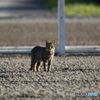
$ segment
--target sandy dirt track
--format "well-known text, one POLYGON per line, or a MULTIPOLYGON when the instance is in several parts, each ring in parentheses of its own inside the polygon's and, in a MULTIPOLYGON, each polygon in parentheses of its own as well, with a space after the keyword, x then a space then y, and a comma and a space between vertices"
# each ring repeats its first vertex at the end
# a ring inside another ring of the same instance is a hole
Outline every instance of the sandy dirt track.
MULTIPOLYGON (((62 57, 56 56, 55 57, 55 58, 52 65, 52 71, 47 73, 42 70, 43 71, 39 72, 28 71, 30 67, 30 56, 28 55, 16 55, 18 56, 12 55, 14 56, 1 56, 0 59, 1 60, 0 67, 0 100, 8 100, 8 98, 11 100, 56 100, 98 100, 100 99, 100 95, 96 97, 94 95, 93 97, 89 96, 79 96, 71 97, 70 93, 73 92, 78 93, 83 92, 81 93, 96 92, 100 94, 100 56, 96 55, 92 56, 87 55, 81 56, 83 55, 78 56, 66 55, 62 57)), ((42 69, 44 68, 42 67, 41 67, 42 69)))

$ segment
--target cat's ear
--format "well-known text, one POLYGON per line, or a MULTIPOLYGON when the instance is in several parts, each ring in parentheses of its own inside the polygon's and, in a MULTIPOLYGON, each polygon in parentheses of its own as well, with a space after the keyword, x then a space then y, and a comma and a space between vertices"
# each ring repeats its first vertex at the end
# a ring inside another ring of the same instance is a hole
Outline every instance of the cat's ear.
POLYGON ((48 43, 47 39, 46 41, 46 45, 48 43))
POLYGON ((56 45, 56 42, 55 41, 51 42, 55 45, 56 45))
POLYGON ((48 42, 46 39, 46 44, 47 46, 48 42))

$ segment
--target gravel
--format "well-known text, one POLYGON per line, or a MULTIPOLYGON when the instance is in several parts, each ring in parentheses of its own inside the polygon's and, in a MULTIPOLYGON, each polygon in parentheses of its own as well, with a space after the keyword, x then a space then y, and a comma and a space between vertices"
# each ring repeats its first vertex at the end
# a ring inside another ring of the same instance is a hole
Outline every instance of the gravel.
POLYGON ((100 98, 99 96, 95 97, 85 96, 78 96, 72 97, 70 94, 72 93, 70 92, 81 93, 96 92, 100 94, 100 57, 95 55, 74 56, 74 55, 55 56, 54 60, 52 64, 52 68, 51 72, 44 72, 42 67, 41 66, 42 70, 41 72, 37 72, 29 71, 30 65, 30 56, 28 55, 12 55, 8 56, 1 56, 0 59, 2 61, 0 64, 0 100, 7 100, 8 98, 12 100, 17 99, 21 100, 25 100, 29 99, 29 100, 33 99, 40 100, 62 100, 60 99, 67 100, 65 99, 72 100, 72 99, 79 100, 87 100, 85 99, 92 100, 99 100, 100 98))

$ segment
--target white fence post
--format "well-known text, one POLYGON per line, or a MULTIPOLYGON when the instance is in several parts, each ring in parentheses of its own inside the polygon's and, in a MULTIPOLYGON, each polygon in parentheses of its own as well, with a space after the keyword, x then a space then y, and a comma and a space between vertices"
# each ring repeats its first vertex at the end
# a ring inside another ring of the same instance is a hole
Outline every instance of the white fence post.
POLYGON ((65 17, 64 12, 65 0, 58 0, 58 43, 59 47, 58 45, 58 51, 60 54, 64 54, 65 52, 65 17))

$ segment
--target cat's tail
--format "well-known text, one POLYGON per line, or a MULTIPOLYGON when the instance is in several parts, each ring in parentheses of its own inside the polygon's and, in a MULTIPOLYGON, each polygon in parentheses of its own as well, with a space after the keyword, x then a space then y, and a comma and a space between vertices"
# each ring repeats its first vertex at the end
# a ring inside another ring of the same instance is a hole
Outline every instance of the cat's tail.
POLYGON ((32 65, 31 63, 31 68, 30 66, 29 71, 33 70, 32 65))

